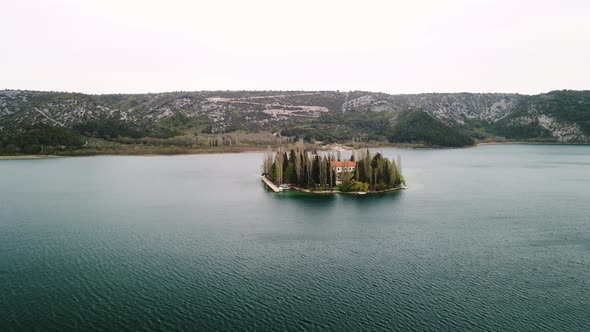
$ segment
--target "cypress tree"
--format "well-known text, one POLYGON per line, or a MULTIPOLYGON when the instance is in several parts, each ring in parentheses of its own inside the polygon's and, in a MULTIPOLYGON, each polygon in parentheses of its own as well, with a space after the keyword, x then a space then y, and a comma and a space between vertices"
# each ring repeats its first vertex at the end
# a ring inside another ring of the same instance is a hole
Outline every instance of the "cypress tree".
POLYGON ((296 155, 294 150, 292 149, 290 150, 289 159, 288 157, 289 163, 290 163, 294 165, 295 165, 296 159, 296 155))
POLYGON ((327 160, 326 165, 326 171, 327 179, 327 183, 329 187, 333 187, 332 182, 332 175, 330 163, 330 160, 327 160))
POLYGON ((284 152, 283 161, 283 173, 285 172, 288 166, 289 162, 288 156, 286 152, 284 152))
POLYGON ((388 187, 390 184, 390 177, 391 179, 390 170, 390 164, 388 159, 386 157, 383 161, 382 168, 382 177, 380 181, 387 185, 388 187))
POLYGON ((320 183, 320 161, 318 156, 316 154, 315 157, 313 161, 311 172, 312 181, 314 185, 319 185, 320 183))
POLYGON ((367 175, 365 165, 365 160, 362 160, 362 159, 357 162, 357 166, 355 170, 355 173, 356 171, 358 175, 357 180, 361 182, 367 182, 367 175))

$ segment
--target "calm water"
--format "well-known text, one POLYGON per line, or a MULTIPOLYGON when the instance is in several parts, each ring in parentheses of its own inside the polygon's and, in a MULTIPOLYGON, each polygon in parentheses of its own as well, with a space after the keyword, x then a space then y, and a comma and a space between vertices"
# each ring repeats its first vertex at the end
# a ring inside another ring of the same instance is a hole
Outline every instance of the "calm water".
POLYGON ((60 329, 133 330, 380 330, 588 331, 590 327, 590 146, 552 146, 509 145, 449 150, 380 150, 391 157, 400 152, 409 188, 406 192, 364 197, 339 196, 321 197, 266 192, 259 180, 261 154, 250 154, 155 157, 94 157, 0 162, 0 330, 60 329))

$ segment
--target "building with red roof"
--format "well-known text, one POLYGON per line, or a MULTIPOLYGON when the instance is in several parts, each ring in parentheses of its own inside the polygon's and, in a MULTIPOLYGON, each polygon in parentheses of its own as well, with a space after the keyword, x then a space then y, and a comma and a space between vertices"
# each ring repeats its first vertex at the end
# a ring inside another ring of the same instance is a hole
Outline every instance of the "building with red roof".
POLYGON ((330 165, 334 171, 336 176, 336 184, 341 184, 342 180, 343 174, 353 174, 356 168, 356 163, 357 162, 344 160, 345 161, 331 161, 330 165))

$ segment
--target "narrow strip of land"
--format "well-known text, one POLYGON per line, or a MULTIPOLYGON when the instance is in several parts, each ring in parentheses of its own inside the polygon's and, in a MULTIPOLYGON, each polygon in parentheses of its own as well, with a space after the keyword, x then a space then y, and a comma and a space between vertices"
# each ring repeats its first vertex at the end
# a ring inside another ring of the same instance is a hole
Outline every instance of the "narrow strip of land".
POLYGON ((279 188, 277 186, 264 176, 261 176, 262 181, 267 185, 275 192, 280 192, 279 188))
POLYGON ((58 158, 61 156, 55 155, 10 155, 4 156, 0 155, 0 160, 12 160, 31 159, 35 159, 54 158, 58 158))

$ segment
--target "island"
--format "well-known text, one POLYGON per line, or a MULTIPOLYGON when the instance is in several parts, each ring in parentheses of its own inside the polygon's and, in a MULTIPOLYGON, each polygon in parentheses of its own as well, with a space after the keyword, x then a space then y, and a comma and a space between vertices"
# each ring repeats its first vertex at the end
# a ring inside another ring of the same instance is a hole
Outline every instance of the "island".
POLYGON ((401 171, 401 157, 397 155, 397 161, 391 160, 379 153, 372 154, 369 150, 352 150, 349 158, 341 158, 341 151, 329 151, 319 152, 300 141, 289 147, 280 147, 275 151, 270 151, 265 154, 263 161, 261 178, 275 193, 291 189, 303 192, 325 194, 347 193, 352 194, 380 193, 404 189, 406 183, 401 171))

